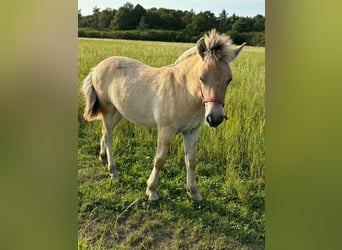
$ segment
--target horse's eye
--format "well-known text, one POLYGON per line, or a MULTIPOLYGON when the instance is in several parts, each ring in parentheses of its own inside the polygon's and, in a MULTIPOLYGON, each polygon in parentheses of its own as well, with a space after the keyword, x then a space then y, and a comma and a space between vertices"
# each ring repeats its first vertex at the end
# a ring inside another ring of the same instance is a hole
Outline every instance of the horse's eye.
POLYGON ((200 79, 201 82, 205 84, 205 80, 204 77, 201 76, 200 79))

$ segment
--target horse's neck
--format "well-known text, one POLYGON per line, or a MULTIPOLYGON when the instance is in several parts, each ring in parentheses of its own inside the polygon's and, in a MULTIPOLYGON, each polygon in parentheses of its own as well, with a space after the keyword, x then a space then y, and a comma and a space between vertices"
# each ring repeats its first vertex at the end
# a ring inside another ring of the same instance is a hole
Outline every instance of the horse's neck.
POLYGON ((187 89, 190 95, 196 98, 200 98, 199 90, 198 85, 198 67, 198 59, 196 55, 192 56, 188 56, 182 60, 178 60, 177 59, 176 64, 172 65, 173 71, 177 80, 177 82, 187 89))

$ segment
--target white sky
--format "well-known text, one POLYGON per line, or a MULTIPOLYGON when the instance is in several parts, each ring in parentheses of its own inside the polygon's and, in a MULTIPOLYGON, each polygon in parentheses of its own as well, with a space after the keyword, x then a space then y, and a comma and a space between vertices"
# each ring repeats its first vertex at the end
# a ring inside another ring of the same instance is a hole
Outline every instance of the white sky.
POLYGON ((212 12, 217 16, 224 9, 227 11, 228 15, 232 15, 234 13, 238 16, 248 16, 252 17, 258 14, 265 15, 265 0, 203 0, 205 1, 197 0, 172 0, 174 1, 166 0, 107 0, 78 0, 78 9, 81 9, 81 13, 83 16, 92 14, 93 8, 96 7, 100 8, 100 11, 108 7, 113 9, 117 9, 123 5, 128 1, 134 5, 139 4, 146 9, 149 9, 153 7, 159 8, 163 8, 179 10, 186 10, 190 11, 192 9, 197 13, 208 10, 212 12))

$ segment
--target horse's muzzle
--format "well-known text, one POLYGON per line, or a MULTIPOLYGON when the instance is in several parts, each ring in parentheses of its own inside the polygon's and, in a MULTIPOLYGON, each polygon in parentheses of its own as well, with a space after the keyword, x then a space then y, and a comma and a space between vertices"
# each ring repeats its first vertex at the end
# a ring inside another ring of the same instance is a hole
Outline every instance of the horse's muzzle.
POLYGON ((221 124, 224 118, 224 116, 222 115, 215 115, 209 114, 208 116, 207 114, 206 120, 210 127, 216 127, 221 124))

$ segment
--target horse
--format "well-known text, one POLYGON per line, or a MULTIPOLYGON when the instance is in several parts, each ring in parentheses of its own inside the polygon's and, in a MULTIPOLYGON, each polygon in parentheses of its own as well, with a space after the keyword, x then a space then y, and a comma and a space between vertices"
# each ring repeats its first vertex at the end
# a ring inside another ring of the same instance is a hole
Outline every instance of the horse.
POLYGON ((100 159, 104 164, 108 164, 108 168, 111 179, 117 179, 116 167, 112 152, 112 138, 115 125, 123 118, 131 122, 148 126, 157 127, 157 148, 153 163, 153 169, 147 181, 146 194, 149 200, 158 200, 157 188, 159 173, 163 166, 172 140, 176 134, 182 133, 185 155, 185 162, 187 173, 186 178, 188 193, 192 199, 199 201, 203 199, 198 189, 195 176, 196 143, 198 139, 200 128, 204 120, 211 127, 218 127, 226 118, 224 114, 224 99, 227 88, 232 79, 232 73, 229 65, 239 54, 245 43, 234 49, 232 42, 229 36, 220 33, 213 29, 202 36, 193 47, 184 52, 173 64, 158 68, 148 66, 137 60, 119 56, 113 56, 103 60, 96 67, 92 68, 83 82, 82 89, 85 99, 84 119, 89 120, 102 119, 102 135, 100 143, 100 159))

